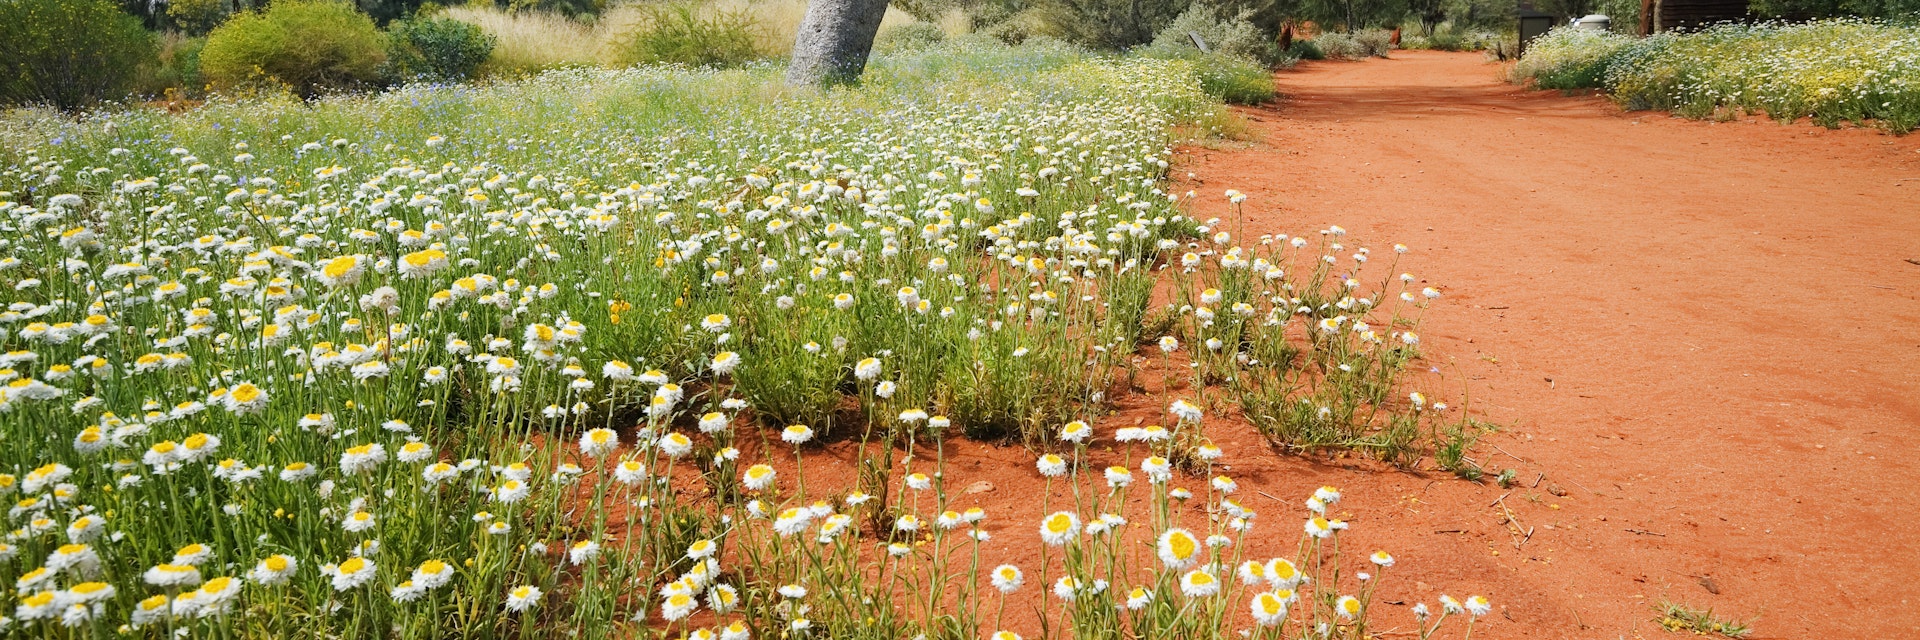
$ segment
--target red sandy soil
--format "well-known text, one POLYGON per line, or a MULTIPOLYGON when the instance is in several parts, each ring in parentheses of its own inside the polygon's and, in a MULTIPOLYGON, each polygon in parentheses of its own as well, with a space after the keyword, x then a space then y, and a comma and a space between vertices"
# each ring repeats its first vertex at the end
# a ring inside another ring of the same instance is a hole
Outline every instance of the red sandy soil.
MULTIPOLYGON (((1664 598, 1755 621, 1755 638, 1920 638, 1920 516, 1911 507, 1920 481, 1915 434, 1920 422, 1920 263, 1920 138, 1763 121, 1701 122, 1642 112, 1624 113, 1603 98, 1527 90, 1500 82, 1504 69, 1473 54, 1395 51, 1393 59, 1305 64, 1276 76, 1284 98, 1273 106, 1244 110, 1258 141, 1243 149, 1184 148, 1174 173, 1199 194, 1195 216, 1228 215, 1223 190, 1246 191, 1247 232, 1308 234, 1336 223, 1379 251, 1396 241, 1413 247, 1399 265, 1448 292, 1423 321, 1424 352, 1443 369, 1448 400, 1470 391, 1473 412, 1508 427, 1474 452, 1490 469, 1517 468, 1521 482, 1503 501, 1533 533, 1518 549, 1492 503, 1509 491, 1431 475, 1345 471, 1304 460, 1262 456, 1233 471, 1252 487, 1293 502, 1323 482, 1346 488, 1356 536, 1401 558, 1385 594, 1430 600, 1437 591, 1487 593, 1499 608, 1475 638, 1660 638, 1650 605, 1664 598)), ((1294 505, 1274 506, 1290 530, 1294 505)))

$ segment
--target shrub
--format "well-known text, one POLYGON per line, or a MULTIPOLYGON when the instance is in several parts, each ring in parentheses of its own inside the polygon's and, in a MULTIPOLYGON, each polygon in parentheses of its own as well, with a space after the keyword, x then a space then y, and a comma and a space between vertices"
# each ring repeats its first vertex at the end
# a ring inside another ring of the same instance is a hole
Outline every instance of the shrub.
POLYGON ((1287 52, 1289 56, 1301 60, 1325 60, 1327 55, 1314 40, 1303 40, 1295 40, 1287 52))
POLYGON ((1191 61, 1195 76, 1204 92, 1227 103, 1248 105, 1263 103, 1272 99, 1276 94, 1271 71, 1267 65, 1251 60, 1218 52, 1203 53, 1190 46, 1185 48, 1167 47, 1148 47, 1137 51, 1141 56, 1191 61))
POLYGON ((925 23, 911 23, 881 30, 875 40, 874 48, 876 52, 889 53, 921 50, 945 41, 945 33, 936 25, 925 23))
POLYGON ((1782 121, 1808 117, 1825 126, 1876 121, 1896 132, 1908 132, 1920 124, 1920 27, 1856 20, 1827 20, 1801 24, 1723 25, 1694 33, 1669 34, 1633 41, 1609 57, 1603 85, 1626 107, 1666 109, 1687 117, 1709 117, 1733 110, 1763 112, 1782 121))
POLYGON ((1152 42, 1156 35, 1188 8, 1190 2, 1183 0, 1047 0, 1034 3, 1044 24, 1068 42, 1098 50, 1123 50, 1152 42))
MULTIPOLYGON (((1502 42, 1510 39, 1495 33, 1482 31, 1470 31, 1458 28, 1437 29, 1427 40, 1428 48, 1443 51, 1473 51, 1499 47, 1502 42)), ((1406 44, 1408 39, 1403 39, 1403 48, 1415 48, 1406 44)))
POLYGON ((193 35, 205 34, 225 20, 229 12, 229 3, 225 0, 169 0, 166 4, 165 14, 182 30, 193 35))
POLYGON ((1360 46, 1362 51, 1361 57, 1387 57, 1392 47, 1391 42, 1391 33, 1383 29, 1364 29, 1353 34, 1353 41, 1360 46))
POLYGON ((409 20, 395 23, 388 33, 388 59, 387 76, 398 81, 420 79, 454 81, 470 78, 489 57, 495 47, 495 38, 476 25, 442 17, 409 20))
POLYGON ((1530 81, 1540 88, 1565 90, 1602 87, 1609 64, 1614 56, 1633 42, 1632 38, 1607 32, 1575 28, 1557 28, 1530 41, 1525 57, 1511 70, 1513 78, 1530 81))
POLYGON ((673 4, 643 8, 644 17, 632 30, 616 39, 614 56, 617 63, 678 63, 696 66, 735 66, 761 57, 756 38, 758 26, 749 13, 738 11, 719 11, 705 15, 693 4, 673 4))
POLYGON ((1366 46, 1357 41, 1352 35, 1337 33, 1325 33, 1315 37, 1312 41, 1324 55, 1324 59, 1341 60, 1355 60, 1363 58, 1368 55, 1366 46))
POLYGON ((264 80, 280 83, 305 98, 325 91, 358 87, 376 82, 386 57, 384 39, 370 17, 346 3, 327 0, 281 0, 262 12, 244 12, 212 31, 200 56, 201 72, 216 87, 227 88, 264 80))
POLYGON ((205 37, 189 37, 177 31, 161 36, 156 58, 157 64, 146 67, 136 84, 136 91, 142 95, 161 96, 171 91, 177 94, 192 95, 203 87, 199 66, 199 55, 205 44, 205 37))
POLYGON ((1202 90, 1226 102, 1236 104, 1260 104, 1273 99, 1276 94, 1272 74, 1265 66, 1246 59, 1216 54, 1205 54, 1197 64, 1197 73, 1202 90))
POLYGON ((1190 34, 1199 34, 1213 51, 1223 54, 1271 64, 1283 58, 1276 42, 1266 33, 1245 19, 1246 13, 1231 18, 1222 16, 1210 5, 1196 3, 1177 17, 1154 37, 1150 49, 1161 50, 1195 48, 1190 34))
POLYGON ((1053 38, 1057 35, 1059 30, 1053 29, 1047 21, 1045 13, 1037 10, 1030 10, 1011 15, 1000 20, 983 23, 975 21, 975 25, 982 27, 978 32, 1007 44, 1019 45, 1038 37, 1053 38))
POLYGON ((155 46, 153 35, 145 30, 138 19, 123 12, 110 0, 7 0, 0 3, 0 103, 47 103, 63 108, 73 108, 124 96, 142 67, 151 60, 155 46))

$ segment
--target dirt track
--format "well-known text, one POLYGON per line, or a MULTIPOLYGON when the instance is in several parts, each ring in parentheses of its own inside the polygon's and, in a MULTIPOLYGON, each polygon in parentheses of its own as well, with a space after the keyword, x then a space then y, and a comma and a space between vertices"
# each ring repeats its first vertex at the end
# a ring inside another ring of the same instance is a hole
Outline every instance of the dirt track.
MULTIPOLYGON (((1248 233, 1306 233, 1338 223, 1379 250, 1396 241, 1414 248, 1401 265, 1448 292, 1422 326, 1429 356, 1440 360, 1448 396, 1471 390, 1473 410, 1508 427, 1478 452, 1491 468, 1519 468, 1522 485, 1504 500, 1535 533, 1517 549, 1488 505, 1505 492, 1434 477, 1356 473, 1347 484, 1357 526, 1405 557, 1397 591, 1418 599, 1477 589, 1504 606, 1474 637, 1658 637, 1649 604, 1664 597, 1756 621, 1758 638, 1920 637, 1920 516, 1911 506, 1920 486, 1920 263, 1920 194, 1920 138, 1750 121, 1711 123, 1620 111, 1602 98, 1527 91, 1498 82, 1500 69, 1471 54, 1397 52, 1391 61, 1309 63, 1278 76, 1285 99, 1272 108, 1246 110, 1260 141, 1244 150, 1189 149, 1175 173, 1202 196, 1196 216, 1225 213, 1224 188, 1248 192, 1248 233)), ((1283 459, 1270 479, 1288 500, 1328 470, 1283 459)))

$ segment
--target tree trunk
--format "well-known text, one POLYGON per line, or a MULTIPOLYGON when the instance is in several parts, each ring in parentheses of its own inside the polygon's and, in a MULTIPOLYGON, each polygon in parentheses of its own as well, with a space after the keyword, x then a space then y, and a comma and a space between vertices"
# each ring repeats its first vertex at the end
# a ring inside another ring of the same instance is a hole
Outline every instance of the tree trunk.
POLYGON ((786 76, 787 83, 794 85, 847 83, 856 80, 863 71, 881 21, 887 9, 888 0, 811 0, 799 29, 786 76))

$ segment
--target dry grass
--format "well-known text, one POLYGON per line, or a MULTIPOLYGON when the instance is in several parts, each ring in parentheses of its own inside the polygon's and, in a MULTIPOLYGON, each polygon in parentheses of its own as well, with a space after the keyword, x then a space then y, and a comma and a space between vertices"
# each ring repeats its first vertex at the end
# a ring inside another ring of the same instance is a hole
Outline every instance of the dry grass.
MULTIPOLYGON (((740 12, 750 15, 762 27, 761 40, 762 50, 774 55, 785 55, 790 52, 800 25, 804 17, 807 4, 805 0, 713 0, 703 3, 703 10, 711 12, 740 12)), ((881 29, 917 21, 913 17, 890 6, 881 24, 881 29)))
MULTIPOLYGON (((486 66, 489 73, 519 74, 567 66, 600 65, 610 63, 609 44, 635 29, 644 27, 645 13, 638 4, 623 4, 608 11, 592 26, 557 15, 539 12, 510 13, 489 7, 463 6, 448 8, 447 16, 477 25, 497 38, 496 50, 486 66)), ((789 53, 806 10, 806 0, 712 0, 701 3, 700 10, 707 14, 727 12, 749 15, 759 26, 757 40, 760 50, 768 55, 783 56, 789 53)), ((890 8, 882 21, 882 29, 916 21, 906 13, 890 8)))
POLYGON ((599 30, 559 15, 536 12, 512 14, 493 8, 463 6, 447 8, 447 16, 477 25, 497 39, 495 49, 484 69, 489 73, 522 73, 561 67, 599 64, 601 35, 599 30))

